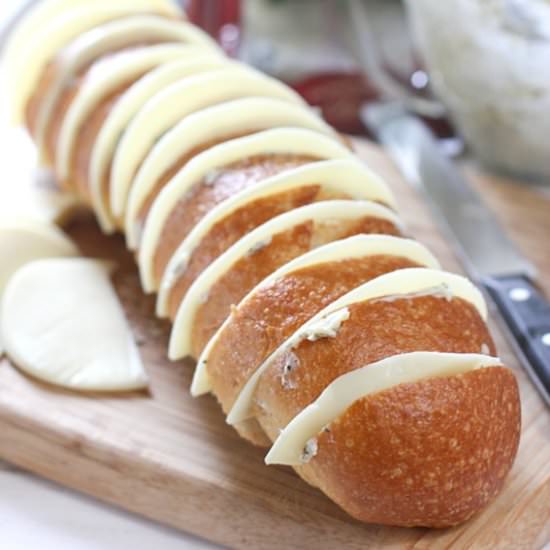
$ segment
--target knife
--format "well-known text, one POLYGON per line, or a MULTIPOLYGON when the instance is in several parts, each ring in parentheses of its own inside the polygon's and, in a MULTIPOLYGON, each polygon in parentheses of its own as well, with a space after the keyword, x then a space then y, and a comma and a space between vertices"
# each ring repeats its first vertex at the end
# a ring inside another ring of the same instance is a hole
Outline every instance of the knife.
POLYGON ((380 102, 362 106, 360 114, 362 121, 386 148, 408 182, 425 194, 442 228, 458 246, 467 271, 484 289, 496 306, 504 323, 508 337, 522 364, 548 406, 550 406, 550 304, 533 283, 536 273, 532 264, 522 257, 507 237, 494 217, 455 166, 443 153, 436 139, 428 127, 417 117, 409 113, 401 102, 390 103, 380 102))

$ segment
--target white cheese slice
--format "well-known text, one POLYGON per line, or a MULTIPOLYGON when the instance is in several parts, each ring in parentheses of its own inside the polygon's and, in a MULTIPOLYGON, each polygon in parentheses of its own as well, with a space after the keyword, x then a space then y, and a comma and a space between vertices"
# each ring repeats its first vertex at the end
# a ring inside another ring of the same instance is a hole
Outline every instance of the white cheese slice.
POLYGON ((109 200, 103 196, 101 185, 103 176, 107 171, 112 160, 119 140, 132 119, 148 100, 161 90, 173 83, 188 76, 205 72, 219 68, 223 65, 228 63, 221 55, 213 51, 207 51, 194 45, 165 45, 162 50, 166 55, 162 60, 159 56, 159 66, 147 73, 128 88, 117 101, 107 116, 98 134, 91 153, 89 177, 92 205, 103 230, 109 233, 115 230, 115 220, 111 213, 109 200))
MULTIPOLYGON (((189 32, 193 27, 186 23, 152 15, 137 15, 108 22, 93 29, 79 37, 64 50, 60 51, 55 60, 58 70, 48 87, 40 103, 40 109, 37 116, 35 130, 35 140, 39 150, 43 148, 46 129, 51 118, 55 113, 56 102, 62 92, 75 76, 85 67, 102 55, 123 48, 129 44, 137 45, 139 42, 160 40, 164 42, 185 43, 190 47, 189 32)), ((207 50, 204 46, 194 46, 197 48, 207 50)))
MULTIPOLYGON (((415 240, 387 235, 367 235, 361 234, 323 245, 289 262, 274 272, 260 283, 245 296, 238 306, 237 310, 248 302, 263 288, 267 287, 280 278, 299 270, 316 265, 347 259, 359 258, 380 255, 394 256, 410 260, 421 266, 433 269, 440 269, 440 264, 430 251, 423 245, 415 240)), ((220 336, 233 318, 229 316, 208 343, 198 360, 191 387, 191 395, 198 396, 207 393, 212 389, 206 366, 210 355, 220 336)))
POLYGON ((160 281, 155 281, 153 271, 153 258, 165 223, 174 208, 187 191, 216 170, 231 163, 261 154, 279 154, 310 155, 315 157, 328 159, 335 158, 353 158, 352 152, 335 139, 311 130, 295 128, 279 128, 262 131, 252 135, 228 141, 215 146, 194 157, 161 191, 153 204, 146 221, 139 249, 138 262, 142 284, 145 292, 157 291, 160 281))
POLYGON ((373 173, 365 164, 352 159, 338 159, 310 163, 271 177, 254 186, 244 190, 216 206, 198 223, 173 255, 161 281, 157 302, 157 315, 164 318, 167 314, 168 299, 172 288, 182 271, 183 259, 189 257, 214 225, 245 205, 266 197, 310 184, 317 184, 328 193, 343 193, 355 200, 370 200, 394 206, 395 202, 389 189, 382 180, 373 173))
POLYGON ((412 383, 432 378, 449 377, 478 369, 499 366, 503 363, 497 358, 475 354, 444 353, 432 352, 414 352, 389 357, 345 374, 332 381, 318 398, 298 414, 281 432, 265 458, 267 464, 299 465, 308 462, 315 454, 317 448, 316 439, 319 433, 347 410, 353 403, 362 398, 404 383, 412 383))
POLYGON ((406 299, 411 296, 428 295, 439 295, 448 298, 461 298, 470 303, 477 309, 482 319, 487 320, 487 308, 481 292, 467 279, 458 275, 442 271, 424 268, 406 268, 382 275, 356 288, 335 301, 313 317, 301 327, 269 356, 250 378, 242 389, 227 417, 227 423, 236 424, 249 418, 251 414, 251 405, 257 384, 262 374, 279 354, 296 346, 310 334, 312 327, 331 314, 354 303, 375 300, 391 300, 406 299))
POLYGON ((214 284, 221 278, 241 259, 253 251, 270 242, 273 236, 290 229, 301 223, 311 220, 318 222, 325 221, 333 221, 338 224, 341 220, 351 220, 372 217, 388 220, 400 228, 400 222, 392 211, 376 203, 368 201, 338 200, 329 200, 304 206, 280 215, 253 230, 238 241, 208 266, 196 279, 179 306, 172 328, 169 347, 169 357, 173 360, 181 358, 191 353, 191 343, 192 329, 196 313, 198 309, 214 284))
POLYGON ((2 261, 0 265, 0 297, 4 288, 13 274, 22 266, 31 261, 42 258, 72 256, 78 255, 79 251, 72 241, 56 226, 35 220, 5 219, 0 220, 0 257, 2 261))
MULTIPOLYGON (((15 217, 13 211, 3 216, 0 222, 0 257, 3 261, 0 265, 0 307, 5 286, 14 273, 22 266, 29 262, 40 258, 74 256, 78 254, 78 249, 66 235, 56 227, 48 223, 31 219, 24 219, 19 216, 15 217)), ((0 332, 0 356, 4 352, 0 332)))
POLYGON ((197 148, 221 138, 252 130, 257 131, 283 126, 305 128, 334 136, 336 132, 310 108, 279 99, 264 97, 246 97, 212 106, 192 114, 182 120, 156 143, 140 167, 132 185, 129 196, 125 219, 125 232, 128 246, 132 251, 138 248, 141 226, 138 221, 138 215, 143 203, 162 175, 181 158, 197 148))
POLYGON ((147 378, 124 313, 109 279, 109 270, 105 263, 87 259, 50 259, 31 262, 17 271, 6 287, 0 317, 0 326, 6 353, 21 370, 35 377, 53 384, 78 390, 95 391, 121 391, 142 388, 147 385, 147 378))
POLYGON ((130 80, 138 77, 162 63, 169 57, 174 55, 167 44, 159 44, 131 50, 120 54, 105 62, 101 63, 94 69, 93 74, 89 74, 73 99, 65 116, 62 123, 57 143, 56 160, 56 172, 61 182, 65 182, 69 175, 71 160, 75 141, 83 123, 101 101, 130 80))
POLYGON ((180 11, 168 0, 102 0, 91 2, 61 0, 57 2, 41 3, 25 18, 8 43, 6 56, 7 62, 7 72, 14 123, 18 124, 22 122, 26 104, 48 62, 67 44, 76 37, 90 29, 110 20, 138 13, 159 13, 169 15, 177 15, 180 11))
POLYGON ((140 111, 126 130, 116 151, 111 173, 112 190, 111 201, 111 208, 116 217, 122 219, 126 210, 129 190, 138 167, 158 139, 167 131, 172 128, 184 118, 194 112, 209 106, 242 97, 253 96, 264 96, 278 98, 297 103, 304 102, 291 88, 244 65, 229 62, 225 68, 205 74, 193 76, 173 84, 151 98, 140 111))

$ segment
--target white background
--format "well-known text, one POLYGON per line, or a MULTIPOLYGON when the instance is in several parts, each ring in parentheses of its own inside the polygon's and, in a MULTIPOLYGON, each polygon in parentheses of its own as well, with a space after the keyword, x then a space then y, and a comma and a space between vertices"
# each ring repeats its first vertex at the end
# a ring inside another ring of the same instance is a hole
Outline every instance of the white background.
POLYGON ((25 473, 0 462, 0 550, 149 550, 153 549, 166 550, 193 548, 215 548, 210 545, 191 536, 158 525, 138 517, 134 516, 25 473))

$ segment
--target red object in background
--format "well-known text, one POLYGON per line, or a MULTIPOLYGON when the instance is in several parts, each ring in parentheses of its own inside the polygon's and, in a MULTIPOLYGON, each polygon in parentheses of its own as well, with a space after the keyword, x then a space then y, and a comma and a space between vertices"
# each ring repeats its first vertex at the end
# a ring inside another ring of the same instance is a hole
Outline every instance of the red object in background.
MULTIPOLYGON (((319 108, 327 122, 341 132, 354 135, 364 135, 368 133, 359 118, 359 110, 362 104, 380 99, 379 91, 358 73, 340 72, 328 69, 326 72, 306 75, 300 80, 288 82, 309 104, 319 108)), ((228 55, 237 57, 241 40, 242 10, 242 0, 184 0, 183 3, 190 21, 202 28, 218 41, 228 55)), ((440 137, 452 136, 453 132, 447 121, 443 119, 427 119, 426 121, 440 137)), ((406 86, 411 86, 408 76, 392 74, 391 68, 385 67, 392 76, 406 86)), ((411 89, 411 93, 418 93, 418 90, 411 89)))
POLYGON ((379 96, 374 87, 368 85, 360 75, 351 73, 327 73, 311 76, 299 82, 292 83, 292 85, 309 104, 320 108, 326 121, 340 131, 350 134, 361 135, 365 133, 365 129, 358 116, 359 110, 363 103, 376 100, 379 96))
MULTIPOLYGON (((359 117, 360 108, 363 104, 380 100, 381 96, 375 86, 358 73, 348 73, 328 72, 321 74, 309 76, 297 82, 291 82, 290 85, 310 104, 320 108, 325 120, 341 132, 354 135, 369 135, 359 117)), ((440 118, 424 118, 424 120, 440 138, 447 138, 456 135, 446 119, 440 118)), ((410 85, 410 80, 386 67, 387 72, 405 87, 409 87, 411 94, 420 93, 410 85)))
POLYGON ((237 55, 240 41, 241 7, 241 0, 187 0, 185 6, 188 17, 191 22, 201 27, 216 40, 220 43, 226 53, 233 57, 237 55))
MULTIPOLYGON (((289 83, 310 104, 320 108, 325 119, 332 125, 340 131, 352 134, 364 134, 365 130, 358 117, 358 111, 361 104, 366 101, 378 99, 377 91, 365 83, 360 75, 351 73, 331 72, 319 74, 305 75, 303 79, 289 83)), ((218 41, 226 52, 233 57, 237 56, 240 44, 242 19, 241 0, 186 0, 184 4, 189 20, 202 28, 218 41)))

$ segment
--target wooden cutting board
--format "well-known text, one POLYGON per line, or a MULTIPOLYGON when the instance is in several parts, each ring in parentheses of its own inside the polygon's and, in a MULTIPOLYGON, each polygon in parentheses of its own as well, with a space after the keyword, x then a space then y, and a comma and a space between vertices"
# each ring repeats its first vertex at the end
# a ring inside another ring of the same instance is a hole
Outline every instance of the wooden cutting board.
MULTIPOLYGON (((153 300, 142 295, 133 261, 124 248, 121 238, 104 238, 90 218, 72 222, 67 229, 87 255, 115 258, 121 264, 115 282, 135 332, 151 381, 150 393, 137 393, 123 396, 77 395, 42 384, 21 374, 6 360, 0 361, 0 458, 54 481, 136 513, 224 545, 251 548, 377 548, 384 546, 414 548, 538 548, 550 541, 550 414, 521 369, 496 327, 492 327, 503 360, 516 371, 521 388, 523 427, 519 454, 502 493, 483 512, 461 527, 444 530, 392 528, 356 523, 318 491, 305 484, 289 468, 264 466, 263 452, 243 442, 225 422, 221 411, 213 398, 192 399, 188 393, 193 368, 189 362, 169 363, 165 357, 169 326, 154 319, 153 300)), ((478 177, 475 181, 519 245, 539 267, 544 290, 550 295, 550 195, 510 183, 478 177)), ((359 144, 362 156, 388 181, 399 199, 400 211, 412 235, 431 247, 446 268, 461 270, 450 249, 435 228, 426 207, 400 177, 385 156, 375 146, 359 144)))

